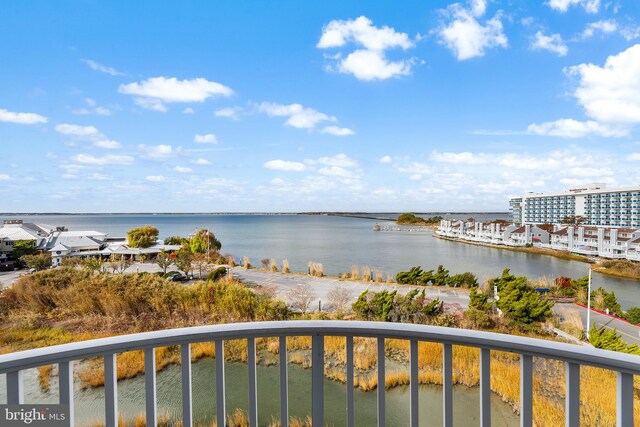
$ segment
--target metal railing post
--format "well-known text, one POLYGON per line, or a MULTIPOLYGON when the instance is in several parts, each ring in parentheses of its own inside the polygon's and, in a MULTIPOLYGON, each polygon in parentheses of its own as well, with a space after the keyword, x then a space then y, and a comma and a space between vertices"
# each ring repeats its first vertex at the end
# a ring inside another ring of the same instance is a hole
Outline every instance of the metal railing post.
POLYGON ((312 337, 312 424, 318 426, 324 426, 324 336, 319 334, 314 334, 312 337))
POLYGON ((480 419, 482 427, 491 427, 491 400, 490 377, 490 350, 482 347, 480 350, 480 419))
POLYGON ((215 340, 215 358, 216 386, 216 415, 217 425, 222 426, 226 425, 226 405, 225 376, 224 353, 224 340, 215 340))
POLYGON ((73 366, 74 362, 72 360, 67 362, 61 362, 59 365, 59 403, 63 405, 67 405, 69 410, 67 423, 70 427, 74 427, 74 407, 73 366))
POLYGON ((146 419, 146 425, 153 426, 157 425, 157 403, 156 380, 156 371, 155 348, 148 348, 144 350, 145 380, 145 397, 146 419))
POLYGON ((410 342, 410 427, 419 427, 419 371, 418 348, 418 341, 412 339, 410 342))
POLYGON ((183 344, 181 347, 181 377, 182 399, 182 423, 183 427, 192 427, 193 423, 192 416, 192 382, 191 359, 191 353, 190 344, 183 344))
POLYGON ((565 365, 565 380, 566 384, 565 401, 565 427, 579 427, 580 423, 580 365, 574 363, 566 362, 565 365))
POLYGON ((118 423, 118 410, 117 387, 117 378, 116 355, 115 353, 109 353, 104 355, 104 383, 105 405, 105 421, 106 427, 117 427, 118 423))
POLYGON ((533 422, 532 415, 533 385, 533 369, 532 356, 530 355, 521 354, 520 359, 520 427, 531 427, 533 422))
POLYGON ((288 367, 287 344, 286 335, 284 335, 279 337, 279 359, 280 381, 280 413, 281 427, 288 427, 289 425, 288 393, 288 367))

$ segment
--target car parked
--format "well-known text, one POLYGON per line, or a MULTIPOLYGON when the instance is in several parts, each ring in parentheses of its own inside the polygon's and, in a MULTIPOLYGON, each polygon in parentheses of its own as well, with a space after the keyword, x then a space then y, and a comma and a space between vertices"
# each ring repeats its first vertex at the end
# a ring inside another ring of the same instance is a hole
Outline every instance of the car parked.
POLYGON ((190 279, 186 276, 179 273, 175 273, 165 278, 169 281, 178 282, 183 282, 188 280, 190 279))

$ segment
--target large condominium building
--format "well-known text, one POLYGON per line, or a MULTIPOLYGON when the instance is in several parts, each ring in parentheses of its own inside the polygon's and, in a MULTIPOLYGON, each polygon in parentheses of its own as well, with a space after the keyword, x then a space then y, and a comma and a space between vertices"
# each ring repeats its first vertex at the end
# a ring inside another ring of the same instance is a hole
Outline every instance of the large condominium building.
POLYGON ((540 224, 545 223, 558 224, 567 216, 584 216, 584 226, 640 227, 640 187, 634 187, 614 189, 607 189, 605 184, 590 184, 583 187, 570 189, 563 193, 551 194, 530 193, 524 196, 510 199, 510 208, 513 222, 517 224, 540 224))

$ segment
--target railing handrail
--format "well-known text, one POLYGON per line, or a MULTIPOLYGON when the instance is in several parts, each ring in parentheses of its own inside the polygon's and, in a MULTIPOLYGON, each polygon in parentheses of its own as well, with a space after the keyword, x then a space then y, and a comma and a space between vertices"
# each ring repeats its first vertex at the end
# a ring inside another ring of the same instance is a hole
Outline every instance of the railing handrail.
POLYGON ((567 362, 613 370, 633 375, 640 375, 640 356, 557 342, 497 333, 433 326, 382 322, 311 320, 307 321, 276 321, 226 324, 183 328, 132 334, 77 342, 0 355, 0 373, 14 372, 45 365, 84 359, 114 353, 207 341, 286 336, 351 336, 414 340, 474 347, 561 360, 567 362))

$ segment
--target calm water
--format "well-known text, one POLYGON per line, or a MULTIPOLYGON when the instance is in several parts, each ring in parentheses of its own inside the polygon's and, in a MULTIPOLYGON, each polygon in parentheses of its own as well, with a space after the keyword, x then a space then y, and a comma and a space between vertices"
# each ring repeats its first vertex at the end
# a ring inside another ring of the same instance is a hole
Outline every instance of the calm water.
MULTIPOLYGON (((128 229, 148 224, 156 226, 162 238, 174 235, 185 236, 199 228, 209 228, 223 244, 222 252, 232 254, 238 258, 247 255, 255 266, 264 258, 288 259, 293 270, 306 272, 308 260, 323 263, 325 274, 336 275, 350 270, 353 264, 368 265, 393 275, 418 264, 428 270, 441 264, 453 272, 471 271, 481 279, 498 276, 504 268, 510 268, 514 273, 532 278, 566 276, 577 278, 588 274, 588 264, 550 257, 452 242, 438 239, 425 232, 372 232, 374 220, 316 215, 151 215, 139 215, 25 216, 16 218, 27 221, 67 226, 71 230, 96 230, 105 232, 112 236, 125 236, 128 229)), ((595 274, 593 282, 594 287, 601 286, 615 292, 623 308, 640 305, 640 282, 595 274)), ((474 217, 479 220, 506 218, 506 214, 480 214, 470 213, 454 215, 458 218, 474 217)))
MULTIPOLYGON (((215 385, 215 359, 205 358, 193 364, 192 369, 193 405, 194 421, 210 423, 216 415, 215 385)), ((279 366, 258 366, 258 413, 260 426, 268 425, 272 418, 279 419, 279 366)), ((175 419, 181 418, 181 380, 180 367, 174 365, 157 374, 158 413, 168 415, 175 419)), ((311 413, 311 372, 296 365, 289 365, 289 399, 290 415, 302 418, 311 413)), ((228 413, 237 408, 248 410, 247 364, 225 363, 226 397, 228 413)), ((87 425, 104 420, 104 388, 80 390, 76 383, 75 402, 76 425, 87 425)), ((144 376, 118 382, 119 412, 130 422, 145 411, 144 376)), ((479 425, 479 389, 455 386, 454 391, 454 421, 456 425, 479 425)), ((325 379, 325 415, 328 425, 345 426, 346 410, 346 385, 325 379)), ((419 390, 421 426, 442 426, 442 387, 422 385, 419 390)), ((399 387, 386 392, 386 425, 399 426, 409 425, 409 387, 399 387)), ((37 371, 28 370, 25 379, 25 403, 58 403, 57 377, 53 378, 50 384, 51 393, 43 393, 38 386, 37 371)), ((376 426, 376 392, 365 392, 355 390, 356 426, 376 426)), ((510 407, 492 393, 492 425, 500 427, 518 426, 519 420, 510 407)), ((6 402, 3 374, 0 378, 0 402, 6 402)))

